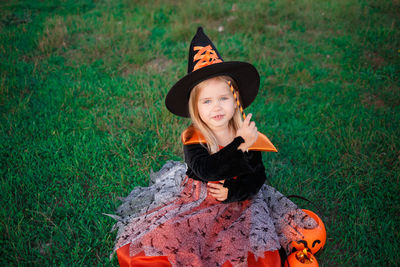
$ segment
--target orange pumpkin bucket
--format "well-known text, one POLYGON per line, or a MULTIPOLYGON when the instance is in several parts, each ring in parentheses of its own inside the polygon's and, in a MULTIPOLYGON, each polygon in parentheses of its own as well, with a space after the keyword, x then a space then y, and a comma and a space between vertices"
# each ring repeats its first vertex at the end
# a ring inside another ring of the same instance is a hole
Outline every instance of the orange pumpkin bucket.
POLYGON ((297 251, 289 255, 284 264, 284 267, 318 267, 319 265, 316 259, 313 254, 305 249, 301 251, 297 251))
POLYGON ((300 231, 303 236, 303 240, 293 241, 291 244, 293 248, 293 252, 294 250, 300 251, 306 248, 310 250, 313 255, 323 248, 326 242, 326 230, 324 224, 320 218, 313 212, 309 210, 303 209, 304 212, 311 217, 317 222, 318 226, 313 229, 301 229, 300 231))

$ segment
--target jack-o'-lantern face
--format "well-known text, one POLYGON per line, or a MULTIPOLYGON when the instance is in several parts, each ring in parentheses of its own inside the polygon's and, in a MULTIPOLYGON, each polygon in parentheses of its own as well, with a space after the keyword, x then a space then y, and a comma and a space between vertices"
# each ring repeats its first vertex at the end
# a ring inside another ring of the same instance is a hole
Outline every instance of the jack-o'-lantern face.
POLYGON ((318 267, 319 265, 315 257, 311 254, 312 253, 307 251, 307 249, 302 250, 304 251, 297 251, 289 255, 287 259, 285 260, 284 267, 318 267))
POLYGON ((293 248, 292 252, 307 249, 313 254, 317 253, 321 249, 323 248, 326 242, 326 230, 324 225, 322 221, 316 214, 309 210, 303 209, 304 212, 311 217, 318 223, 317 227, 310 229, 301 229, 300 231, 303 236, 303 239, 297 241, 293 241, 291 244, 293 248))

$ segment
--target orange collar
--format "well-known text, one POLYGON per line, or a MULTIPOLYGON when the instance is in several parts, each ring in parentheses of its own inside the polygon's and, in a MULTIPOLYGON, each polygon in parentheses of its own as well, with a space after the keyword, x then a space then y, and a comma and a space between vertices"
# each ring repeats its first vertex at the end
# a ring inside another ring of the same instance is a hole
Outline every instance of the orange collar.
MULTIPOLYGON (((205 138, 197 128, 190 126, 184 130, 181 135, 181 139, 183 144, 185 145, 203 143, 207 143, 205 138)), ((258 133, 258 137, 256 141, 249 149, 249 150, 258 151, 273 152, 277 152, 277 150, 270 140, 263 134, 259 132, 258 133)))

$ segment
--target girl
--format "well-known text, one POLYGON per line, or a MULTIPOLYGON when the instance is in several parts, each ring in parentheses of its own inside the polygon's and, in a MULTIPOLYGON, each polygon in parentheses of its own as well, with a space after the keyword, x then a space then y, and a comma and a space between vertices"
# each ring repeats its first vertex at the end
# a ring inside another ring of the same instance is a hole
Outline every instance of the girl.
POLYGON ((243 62, 224 62, 215 47, 200 27, 190 45, 188 74, 173 86, 166 97, 166 107, 176 115, 191 118, 193 124, 182 133, 183 150, 186 164, 168 161, 159 172, 151 174, 151 186, 144 188, 138 187, 134 189, 117 211, 118 216, 112 216, 119 221, 114 226, 118 231, 115 248, 121 266, 281 266, 279 250, 282 246, 287 253, 292 250, 292 241, 302 240, 301 229, 314 229, 317 225, 316 221, 299 209, 289 200, 273 188, 264 184, 266 178, 262 158, 261 151, 277 151, 267 138, 258 132, 250 113, 243 121, 241 111, 251 103, 257 94, 259 85, 259 76, 257 70, 250 64, 243 62))

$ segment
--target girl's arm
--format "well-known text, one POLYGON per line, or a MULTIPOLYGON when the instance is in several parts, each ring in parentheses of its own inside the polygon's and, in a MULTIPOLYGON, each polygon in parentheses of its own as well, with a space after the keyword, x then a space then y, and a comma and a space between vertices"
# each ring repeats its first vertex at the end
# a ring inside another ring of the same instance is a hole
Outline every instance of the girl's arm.
POLYGON ((238 150, 239 145, 245 141, 241 136, 238 136, 229 144, 217 152, 211 155, 208 153, 207 149, 200 144, 185 145, 184 148, 185 161, 190 169, 196 176, 205 181, 214 181, 221 180, 248 173, 253 173, 255 170, 248 160, 248 152, 243 152, 242 150, 238 150))
POLYGON ((266 179, 265 168, 262 162, 262 156, 260 151, 254 151, 250 152, 253 157, 249 159, 255 168, 255 172, 242 175, 238 176, 237 179, 226 179, 223 186, 228 188, 228 195, 227 199, 222 202, 224 203, 228 203, 236 201, 242 201, 248 199, 257 194, 260 189, 264 183, 266 179))

